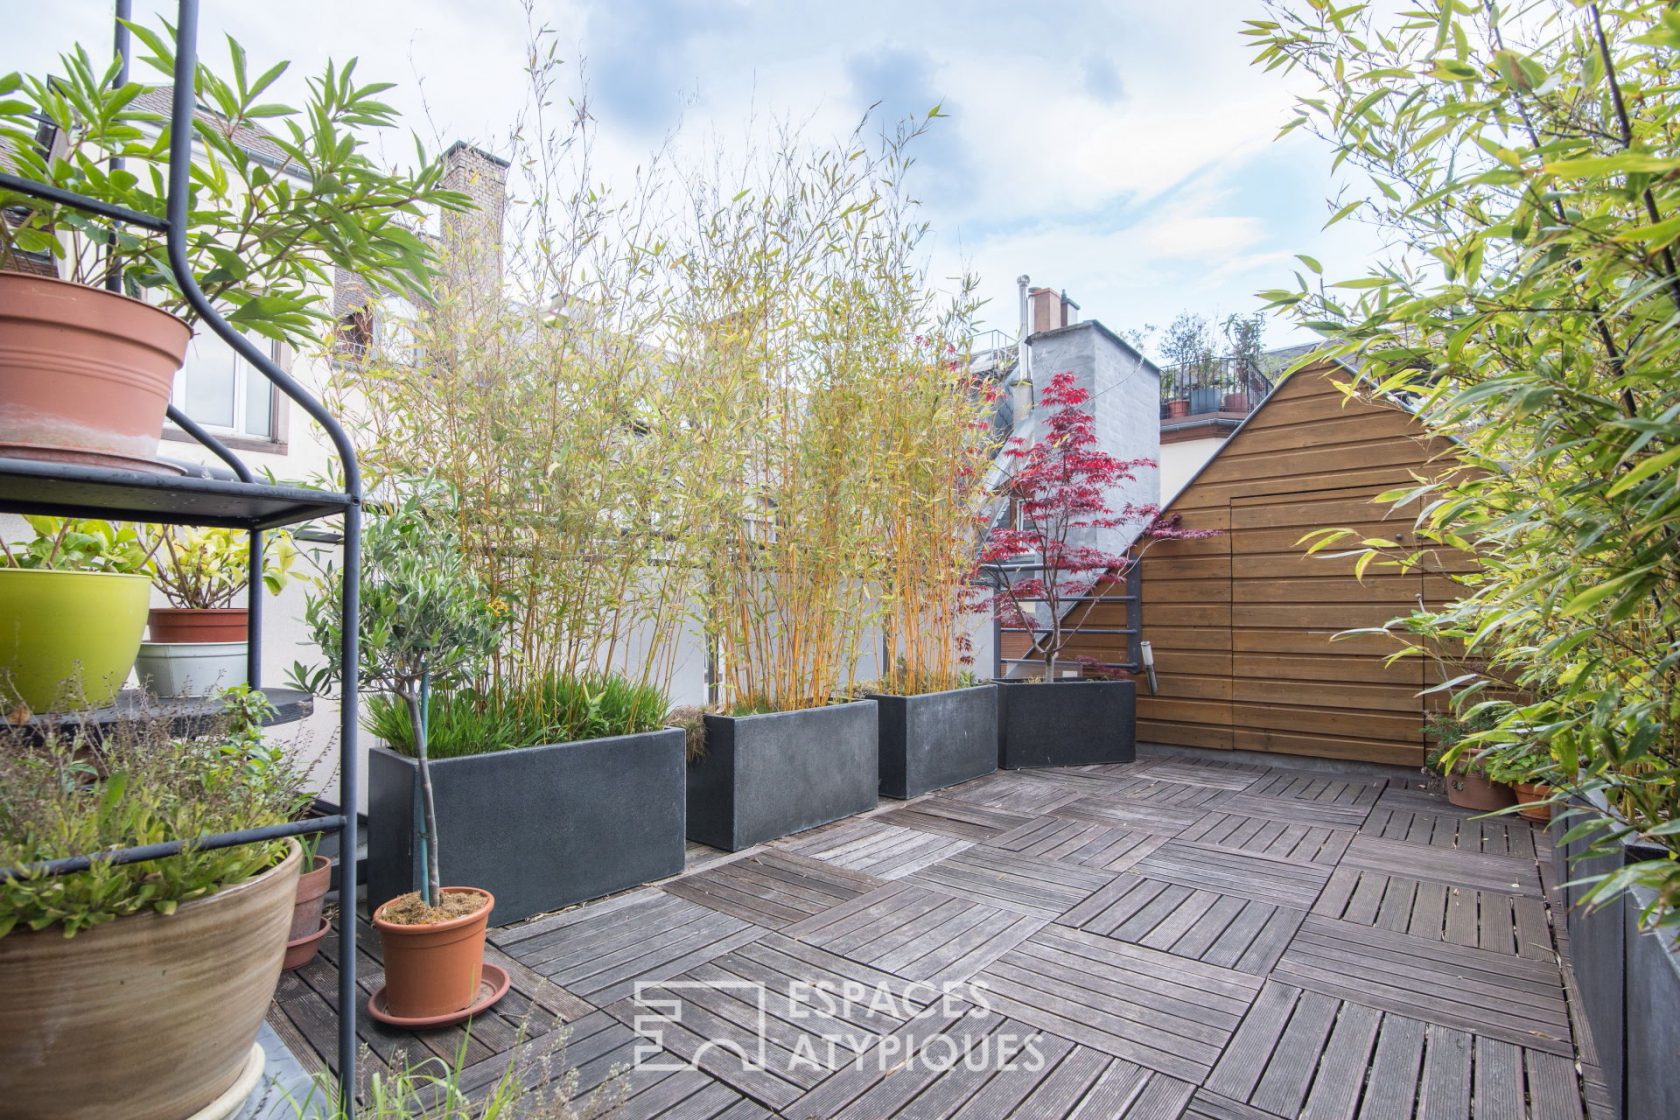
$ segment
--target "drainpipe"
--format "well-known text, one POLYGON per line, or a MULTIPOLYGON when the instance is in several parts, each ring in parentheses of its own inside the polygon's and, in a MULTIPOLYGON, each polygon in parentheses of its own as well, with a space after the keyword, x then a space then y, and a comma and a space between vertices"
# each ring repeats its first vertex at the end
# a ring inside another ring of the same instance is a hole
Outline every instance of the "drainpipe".
POLYGON ((1017 278, 1019 314, 1018 357, 1016 374, 1010 388, 1015 425, 1018 429, 1030 413, 1033 401, 1033 382, 1031 372, 1031 354, 1028 339, 1030 331, 1030 314, 1028 288, 1030 283, 1030 276, 1023 274, 1017 278))

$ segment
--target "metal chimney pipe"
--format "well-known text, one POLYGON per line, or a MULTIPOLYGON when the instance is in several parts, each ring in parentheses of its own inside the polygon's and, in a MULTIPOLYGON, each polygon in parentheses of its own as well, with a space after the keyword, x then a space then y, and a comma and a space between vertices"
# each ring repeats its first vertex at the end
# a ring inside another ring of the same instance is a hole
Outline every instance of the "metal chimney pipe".
POLYGON ((1028 338, 1030 331, 1030 299, 1029 294, 1030 276, 1023 274, 1017 277, 1019 314, 1018 358, 1015 376, 1010 386, 1015 422, 1018 427, 1032 409, 1033 383, 1031 371, 1031 354, 1028 338))

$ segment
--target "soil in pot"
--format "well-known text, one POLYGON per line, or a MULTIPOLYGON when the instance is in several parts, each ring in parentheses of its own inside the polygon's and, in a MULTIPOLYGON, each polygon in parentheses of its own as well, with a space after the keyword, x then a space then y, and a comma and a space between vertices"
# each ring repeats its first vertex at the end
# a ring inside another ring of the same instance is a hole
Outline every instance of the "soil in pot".
POLYGON ((182 363, 193 332, 185 322, 138 299, 60 280, 14 272, 0 272, 0 456, 169 473, 175 470, 155 461, 174 376, 182 363))
POLYGON ((1508 808, 1516 803, 1516 796, 1509 785, 1493 781, 1478 769, 1456 769, 1445 776, 1444 781, 1449 802, 1457 807, 1487 812, 1508 808))
POLYGON ((384 1004, 393 1016, 409 1019, 448 1015, 469 1007, 476 999, 480 985, 487 925, 495 901, 489 891, 471 887, 444 887, 437 907, 427 907, 414 892, 380 905, 371 921, 381 937, 386 987, 384 1004))

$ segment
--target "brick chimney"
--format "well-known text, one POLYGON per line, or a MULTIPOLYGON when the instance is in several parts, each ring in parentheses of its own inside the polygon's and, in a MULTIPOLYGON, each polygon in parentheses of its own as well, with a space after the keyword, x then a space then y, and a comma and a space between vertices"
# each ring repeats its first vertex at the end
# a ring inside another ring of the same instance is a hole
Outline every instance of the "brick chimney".
POLYGON ((443 187, 468 194, 477 208, 463 213, 445 212, 441 219, 441 233, 444 249, 474 270, 484 269, 488 277, 500 277, 503 223, 506 206, 506 182, 509 162, 459 140, 449 147, 443 157, 444 170, 441 181, 443 187))
POLYGON ((1065 291, 1058 292, 1049 288, 1039 287, 1030 289, 1029 296, 1031 311, 1031 333, 1036 334, 1058 329, 1078 322, 1079 305, 1068 297, 1065 291))

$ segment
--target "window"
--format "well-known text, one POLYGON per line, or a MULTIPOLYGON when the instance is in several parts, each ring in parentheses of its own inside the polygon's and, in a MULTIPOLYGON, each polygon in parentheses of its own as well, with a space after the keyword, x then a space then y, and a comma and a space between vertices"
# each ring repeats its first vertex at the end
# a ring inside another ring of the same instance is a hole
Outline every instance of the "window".
MULTIPOLYGON (((206 329, 196 333, 188 348, 186 360, 174 383, 173 404, 210 431, 261 440, 275 440, 275 396, 272 384, 226 342, 206 329)), ((252 340, 272 353, 274 344, 265 340, 252 340)))

